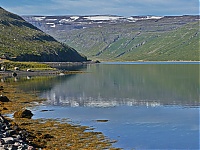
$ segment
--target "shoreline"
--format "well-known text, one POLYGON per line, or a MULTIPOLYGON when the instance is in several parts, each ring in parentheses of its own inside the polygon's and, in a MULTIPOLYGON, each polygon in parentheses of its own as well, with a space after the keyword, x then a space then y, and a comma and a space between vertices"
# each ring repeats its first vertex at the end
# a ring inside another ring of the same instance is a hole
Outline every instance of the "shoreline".
POLYGON ((101 63, 111 62, 114 63, 160 63, 158 62, 163 63, 200 63, 200 61, 145 61, 141 60, 135 61, 103 61, 102 59, 101 63))
POLYGON ((72 123, 65 120, 47 119, 38 119, 16 118, 9 118, 5 115, 16 113, 15 112, 23 110, 27 108, 34 107, 39 105, 46 100, 38 98, 35 94, 31 93, 26 93, 17 89, 17 83, 4 83, 0 83, 4 90, 1 90, 1 94, 9 98, 10 102, 0 102, 0 112, 13 126, 11 127, 18 126, 22 130, 27 132, 27 140, 31 146, 37 149, 41 148, 44 149, 98 149, 102 149, 119 150, 119 148, 113 148, 112 145, 115 141, 112 141, 106 137, 100 132, 96 132, 91 128, 86 126, 76 125, 72 123))
POLYGON ((60 71, 59 67, 69 67, 73 66, 73 67, 86 65, 97 64, 116 64, 125 63, 142 64, 169 64, 180 64, 184 63, 195 64, 200 64, 200 61, 100 61, 102 62, 96 61, 91 61, 87 62, 42 62, 40 63, 46 64, 50 66, 56 70, 44 70, 28 71, 18 70, 16 71, 14 70, 0 71, 0 76, 6 77, 5 76, 9 77, 13 77, 13 73, 17 73, 17 76, 37 76, 54 75, 59 75, 70 74, 83 73, 87 73, 83 71, 64 71, 61 69, 60 71))
POLYGON ((33 71, 29 72, 25 71, 0 71, 0 76, 5 77, 11 77, 26 76, 41 76, 56 75, 61 75, 70 74, 85 73, 84 71, 68 71, 56 70, 52 70, 50 71, 33 71), (16 73, 16 75, 13 74, 16 73))
POLYGON ((10 68, 7 70, 1 70, 0 68, 0 76, 7 77, 27 76, 40 76, 57 75, 73 74, 80 73, 86 73, 86 72, 79 70, 64 70, 59 68, 66 67, 80 67, 86 65, 90 65, 100 63, 99 61, 85 61, 87 62, 9 62, 14 64, 11 65, 15 66, 14 68, 10 68), (22 68, 22 71, 21 69, 18 65, 20 66, 20 63, 22 64, 29 63, 29 64, 34 63, 45 65, 46 65, 45 67, 49 66, 47 67, 49 68, 30 68, 27 66, 26 68, 22 68), (14 69, 17 68, 18 68, 18 70, 14 69))

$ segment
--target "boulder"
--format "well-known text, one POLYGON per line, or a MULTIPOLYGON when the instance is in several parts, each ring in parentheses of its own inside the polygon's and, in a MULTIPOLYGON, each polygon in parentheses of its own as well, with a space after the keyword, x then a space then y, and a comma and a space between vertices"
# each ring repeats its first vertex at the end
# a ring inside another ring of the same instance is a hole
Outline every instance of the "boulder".
POLYGON ((4 89, 4 87, 2 86, 0 86, 0 91, 3 91, 4 89))
POLYGON ((5 144, 14 144, 15 142, 13 137, 5 137, 7 138, 2 138, 2 140, 3 140, 5 144))
POLYGON ((19 67, 14 67, 15 72, 16 71, 19 71, 19 67))
POLYGON ((14 72, 12 73, 13 77, 16 77, 18 75, 16 74, 18 73, 14 72))
POLYGON ((98 60, 96 60, 95 63, 100 63, 100 61, 98 60))
POLYGON ((10 102, 10 101, 6 96, 2 96, 1 94, 0 98, 0 102, 10 102))
POLYGON ((33 115, 31 111, 26 109, 25 110, 21 110, 14 113, 14 118, 26 118, 31 119, 31 118, 33 115))
POLYGON ((27 72, 34 72, 30 69, 27 69, 27 72))

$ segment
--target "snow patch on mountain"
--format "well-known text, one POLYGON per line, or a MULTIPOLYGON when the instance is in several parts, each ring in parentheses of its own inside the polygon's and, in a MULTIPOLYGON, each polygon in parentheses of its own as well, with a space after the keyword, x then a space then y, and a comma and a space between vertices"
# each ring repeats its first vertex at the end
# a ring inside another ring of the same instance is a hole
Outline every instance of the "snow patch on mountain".
POLYGON ((53 25, 55 23, 50 23, 48 22, 45 24, 49 25, 53 25))
POLYGON ((72 22, 80 18, 77 16, 71 16, 71 17, 64 19, 59 20, 59 23, 63 23, 72 22))
POLYGON ((45 21, 56 21, 58 19, 45 19, 45 21))
POLYGON ((35 17, 33 18, 37 21, 41 21, 45 19, 47 17, 35 17))
POLYGON ((161 16, 147 16, 147 19, 160 19, 164 17, 161 16))
POLYGON ((58 22, 60 23, 64 23, 72 21, 71 19, 62 19, 58 22))
POLYGON ((134 22, 140 20, 145 20, 154 19, 158 19, 156 20, 163 18, 163 16, 134 16, 127 18, 127 19, 134 22))
POLYGON ((54 24, 49 27, 55 28, 57 26, 54 24))
POLYGON ((70 17, 72 20, 76 20, 80 18, 77 16, 72 16, 70 17))
POLYGON ((50 25, 50 27, 56 28, 54 27, 56 27, 55 23, 50 23, 48 22, 45 24, 50 25))
POLYGON ((87 17, 82 17, 88 20, 98 21, 99 20, 105 21, 114 20, 122 19, 124 17, 114 16, 85 16, 87 17))

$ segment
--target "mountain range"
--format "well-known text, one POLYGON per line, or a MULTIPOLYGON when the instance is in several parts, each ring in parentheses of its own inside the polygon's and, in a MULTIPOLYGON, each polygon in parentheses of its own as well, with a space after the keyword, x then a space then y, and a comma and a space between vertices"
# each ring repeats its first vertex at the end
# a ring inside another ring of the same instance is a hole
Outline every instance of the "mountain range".
POLYGON ((21 16, 27 21, 52 36, 59 41, 68 45, 74 48, 81 53, 82 53, 91 59, 97 59, 107 61, 182 61, 180 60, 189 61, 196 61, 200 60, 199 55, 199 16, 190 15, 178 16, 134 16, 128 17, 109 15, 93 15, 89 16, 21 16))
POLYGON ((15 14, 11 13, 0 7, 0 57, 5 59, 21 61, 76 61, 85 61, 88 59, 84 56, 83 56, 77 52, 74 48, 70 47, 65 44, 59 42, 55 39, 41 30, 31 24, 27 22, 21 17, 15 14))

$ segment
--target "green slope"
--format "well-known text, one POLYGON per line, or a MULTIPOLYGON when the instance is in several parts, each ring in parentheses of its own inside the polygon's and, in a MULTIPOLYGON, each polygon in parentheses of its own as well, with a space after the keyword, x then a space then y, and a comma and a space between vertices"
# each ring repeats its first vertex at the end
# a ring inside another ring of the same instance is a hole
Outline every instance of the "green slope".
POLYGON ((7 11, 0 7, 0 56, 2 57, 6 57, 7 59, 25 61, 85 61, 86 57, 82 56, 74 49, 66 45, 62 44, 58 42, 52 37, 46 34, 37 28, 25 21, 20 17, 7 11))
POLYGON ((191 23, 172 31, 155 36, 155 32, 154 34, 150 33, 146 33, 137 38, 140 39, 139 46, 133 44, 134 40, 130 41, 130 44, 127 45, 127 51, 118 59, 135 60, 166 60, 164 61, 171 60, 187 60, 185 61, 194 60, 200 60, 199 57, 199 33, 198 29, 199 25, 198 23, 191 23), (128 50, 130 52, 126 53, 128 50))
MULTIPOLYGON (((175 21, 169 17, 169 18, 166 17, 157 21, 153 20, 139 21, 135 23, 124 23, 113 25, 105 25, 101 27, 89 28, 76 30, 72 30, 67 32, 52 31, 48 32, 57 39, 75 48, 79 51, 84 54, 88 57, 92 59, 96 59, 114 61, 131 61, 140 60, 171 61, 175 60, 178 61, 182 60, 187 61, 191 60, 194 61, 200 61, 199 54, 200 50, 199 45, 199 20, 188 22, 184 22, 179 20, 175 21)), ((191 16, 183 16, 187 19, 191 16)))

